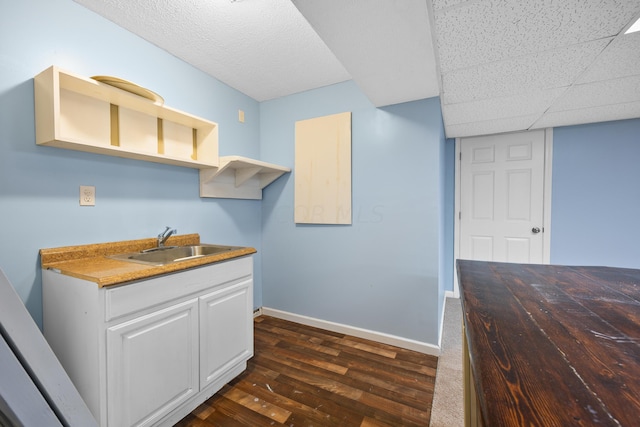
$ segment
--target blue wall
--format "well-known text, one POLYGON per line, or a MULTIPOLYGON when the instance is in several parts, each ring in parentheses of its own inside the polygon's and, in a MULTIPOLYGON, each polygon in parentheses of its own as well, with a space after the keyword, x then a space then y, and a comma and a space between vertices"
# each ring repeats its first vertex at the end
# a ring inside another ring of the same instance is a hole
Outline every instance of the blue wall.
POLYGON ((442 118, 438 99, 434 98, 375 109, 352 81, 262 103, 260 107, 262 156, 278 164, 294 165, 295 121, 347 111, 352 111, 352 196, 353 224, 349 226, 296 225, 293 220, 294 204, 293 193, 295 172, 267 188, 263 202, 263 281, 264 303, 267 307, 434 344, 438 341, 439 285, 439 254, 443 191, 442 168, 444 145, 442 118))
MULTIPOLYGON (((260 104, 69 0, 0 0, 0 264, 37 322, 41 323, 41 289, 38 252, 40 248, 152 237, 169 224, 183 233, 200 233, 204 241, 257 247, 255 306, 265 306, 436 344, 444 289, 452 290, 453 204, 454 147, 450 141, 444 142, 439 104, 437 98, 375 109, 353 83, 348 82, 260 104), (293 222, 293 174, 285 175, 265 190, 265 202, 198 198, 198 172, 191 169, 36 146, 33 107, 33 76, 53 64, 82 75, 116 75, 133 81, 161 94, 170 106, 220 123, 220 155, 242 155, 293 167, 294 121, 345 111, 353 111, 353 226, 296 226, 293 222), (89 208, 78 206, 79 185, 96 185, 97 206, 89 208), (237 123, 237 109, 245 110, 246 123, 237 123)), ((640 119, 554 129, 551 262, 562 264, 588 264, 640 267, 636 221, 640 214, 640 119)))
POLYGON ((601 265, 640 268, 640 229, 637 224, 640 216, 640 119, 556 128, 553 137, 552 219, 551 262, 558 264, 585 265, 601 265))
POLYGON ((261 306, 261 205, 259 201, 200 199, 197 170, 38 146, 35 142, 33 90, 33 76, 53 64, 81 75, 114 75, 133 81, 162 95, 167 105, 219 123, 220 153, 260 158, 258 103, 106 20, 70 0, 36 0, 20 1, 0 0, 0 264, 37 323, 41 323, 41 285, 38 250, 42 248, 153 237, 167 225, 176 227, 180 234, 200 233, 203 242, 243 245, 257 247, 255 305, 261 306), (78 201, 79 185, 96 185, 96 207, 80 207, 78 201), (237 109, 246 111, 246 123, 237 122, 237 109))

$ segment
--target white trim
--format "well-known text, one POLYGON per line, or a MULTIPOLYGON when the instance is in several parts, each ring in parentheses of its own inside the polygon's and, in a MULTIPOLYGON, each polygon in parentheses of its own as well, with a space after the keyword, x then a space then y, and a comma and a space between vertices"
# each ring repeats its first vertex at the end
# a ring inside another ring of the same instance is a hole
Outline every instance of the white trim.
MULTIPOLYGON (((553 138, 553 129, 548 127, 545 131, 545 145, 543 205, 543 219, 544 223, 543 244, 543 263, 550 264, 551 222, 551 201, 552 179, 553 138)), ((461 147, 460 138, 455 138, 456 151, 455 184, 455 198, 454 213, 455 217, 454 234, 454 296, 459 299, 459 288, 455 260, 459 258, 460 219, 459 218, 461 194, 460 180, 461 178, 461 164, 460 157, 461 147)))
POLYGON ((262 307, 259 308, 255 309, 254 308, 253 314, 253 318, 254 318, 258 317, 263 314, 262 309, 262 307))
POLYGON ((460 138, 455 138, 455 188, 454 211, 454 239, 453 270, 453 277, 454 281, 453 292, 455 298, 460 298, 460 293, 457 275, 457 270, 456 261, 459 257, 460 250, 459 245, 460 222, 461 186, 461 177, 460 173, 461 165, 461 144, 460 138))
POLYGON ((544 206, 543 219, 543 263, 550 264, 551 240, 551 211, 552 189, 552 169, 553 147, 553 128, 547 128, 545 131, 545 159, 544 182, 544 191, 543 202, 544 206))
POLYGON ((445 291, 445 298, 455 298, 459 299, 459 295, 456 295, 454 291, 445 291))
POLYGON ((343 333, 349 335, 399 347, 435 356, 439 356, 440 352, 440 347, 427 343, 384 333, 360 328, 292 313, 266 307, 262 307, 262 314, 290 321, 339 333, 343 333))

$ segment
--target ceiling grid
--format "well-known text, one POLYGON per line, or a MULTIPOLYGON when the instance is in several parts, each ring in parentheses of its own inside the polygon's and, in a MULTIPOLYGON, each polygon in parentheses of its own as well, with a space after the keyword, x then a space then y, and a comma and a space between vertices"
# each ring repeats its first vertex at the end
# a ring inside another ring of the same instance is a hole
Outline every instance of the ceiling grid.
POLYGON ((603 0, 586 2, 578 0, 477 0, 473 1, 433 0, 436 41, 436 51, 439 56, 442 84, 441 102, 447 137, 459 137, 639 117, 635 103, 640 101, 640 88, 630 76, 640 76, 640 42, 636 34, 622 35, 623 31, 640 12, 640 2, 629 0, 603 0), (620 79, 620 75, 628 77, 627 81, 620 79))

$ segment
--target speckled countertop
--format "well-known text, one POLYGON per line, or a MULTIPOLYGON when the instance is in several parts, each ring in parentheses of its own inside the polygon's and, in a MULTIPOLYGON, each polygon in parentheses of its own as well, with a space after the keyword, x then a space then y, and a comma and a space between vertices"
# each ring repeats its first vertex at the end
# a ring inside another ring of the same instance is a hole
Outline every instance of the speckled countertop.
MULTIPOLYGON (((124 253, 137 252, 157 246, 157 239, 153 238, 144 239, 45 249, 40 250, 42 269, 54 269, 66 275, 94 282, 100 287, 115 285, 179 271, 190 268, 209 264, 256 253, 255 249, 251 247, 244 247, 231 251, 209 256, 196 258, 165 265, 158 266, 142 264, 108 258, 110 256, 124 253)), ((196 234, 172 235, 166 242, 166 246, 200 245, 200 236, 196 234)))

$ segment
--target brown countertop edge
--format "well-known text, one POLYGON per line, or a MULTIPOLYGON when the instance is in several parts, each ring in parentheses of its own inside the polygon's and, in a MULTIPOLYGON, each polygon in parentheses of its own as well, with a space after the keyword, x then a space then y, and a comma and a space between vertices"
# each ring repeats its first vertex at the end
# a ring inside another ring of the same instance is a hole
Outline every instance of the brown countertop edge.
MULTIPOLYGON (((154 238, 143 239, 44 249, 40 249, 41 265, 42 269, 54 269, 65 275, 94 282, 100 287, 122 284, 131 281, 143 279, 227 260, 256 253, 255 249, 251 247, 245 247, 232 251, 205 257, 201 257, 161 266, 147 265, 112 259, 107 256, 124 253, 135 252, 156 247, 158 241, 154 238)), ((197 234, 174 235, 166 241, 166 246, 199 245, 201 237, 197 234)))

